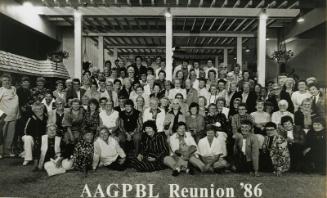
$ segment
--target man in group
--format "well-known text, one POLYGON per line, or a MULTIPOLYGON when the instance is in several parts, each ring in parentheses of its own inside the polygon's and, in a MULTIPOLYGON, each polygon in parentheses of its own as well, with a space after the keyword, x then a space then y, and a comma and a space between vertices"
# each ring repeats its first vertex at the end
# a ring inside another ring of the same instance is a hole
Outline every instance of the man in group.
POLYGON ((72 85, 73 83, 72 89, 67 90, 66 98, 66 102, 69 102, 70 99, 77 98, 80 100, 81 100, 83 95, 85 94, 86 90, 80 88, 80 84, 81 84, 79 79, 77 78, 76 78, 72 80, 72 85))

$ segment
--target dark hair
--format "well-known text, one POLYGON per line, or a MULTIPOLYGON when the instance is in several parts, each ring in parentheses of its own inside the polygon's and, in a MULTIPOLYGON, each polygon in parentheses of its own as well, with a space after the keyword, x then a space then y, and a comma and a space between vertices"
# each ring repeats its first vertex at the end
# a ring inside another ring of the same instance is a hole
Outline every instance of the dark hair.
POLYGON ((221 81, 225 86, 226 82, 226 81, 222 79, 219 79, 217 83, 218 85, 221 81))
POLYGON ((72 83, 76 82, 74 83, 79 83, 80 85, 80 80, 78 78, 74 78, 72 81, 72 83))
POLYGON ((217 105, 218 101, 223 101, 225 107, 226 103, 226 99, 223 97, 219 97, 216 99, 216 103, 217 105))
POLYGON ((134 103, 131 99, 127 99, 124 104, 124 106, 130 105, 130 106, 134 107, 134 103))
POLYGON ((282 125, 287 122, 291 122, 293 125, 293 121, 292 117, 288 116, 283 116, 281 119, 281 123, 282 125))
POLYGON ((241 106, 246 107, 247 110, 247 108, 246 104, 241 102, 239 105, 239 108, 241 106))
POLYGON ((183 99, 184 99, 183 95, 181 93, 177 93, 175 96, 175 100, 177 97, 177 96, 181 96, 182 98, 183 99))
POLYGON ((30 82, 30 78, 27 76, 23 76, 21 80, 21 82, 27 81, 30 82))
POLYGON ((95 82, 92 82, 90 86, 95 85, 96 87, 97 88, 98 88, 98 84, 94 81, 95 82))
POLYGON ((156 122, 153 120, 149 120, 143 123, 143 130, 144 132, 146 127, 151 127, 155 132, 156 133, 157 133, 157 129, 156 122))
POLYGON ((191 111, 192 108, 196 108, 197 110, 197 115, 199 112, 199 107, 198 103, 194 102, 192 102, 189 107, 189 111, 191 111))
POLYGON ((272 127, 275 129, 277 129, 277 125, 276 124, 272 122, 268 122, 267 124, 266 122, 265 128, 272 127))
POLYGON ((136 56, 135 58, 135 62, 138 58, 140 58, 142 62, 143 58, 140 56, 136 56))
POLYGON ((99 100, 100 104, 102 100, 105 100, 107 103, 108 99, 109 98, 103 97, 102 96, 99 100))
POLYGON ((209 77, 209 73, 214 73, 215 77, 217 75, 216 71, 212 69, 208 71, 208 75, 209 77))
POLYGON ((149 71, 153 74, 151 75, 154 75, 154 69, 150 67, 148 67, 147 70, 148 73, 149 71))
POLYGON ((249 120, 243 120, 239 123, 242 125, 246 125, 251 126, 252 129, 253 123, 249 120))
POLYGON ((93 104, 96 106, 96 110, 100 109, 99 108, 99 103, 95 98, 91 98, 90 100, 89 98, 87 110, 90 111, 90 105, 93 104))
POLYGON ((110 67, 112 64, 110 60, 106 60, 105 62, 105 66, 107 63, 110 63, 110 67))
POLYGON ((198 78, 198 81, 204 81, 206 84, 207 80, 204 78, 198 78))
POLYGON ((115 79, 114 82, 115 85, 118 81, 121 85, 122 83, 120 79, 119 79, 115 79))
POLYGON ((316 83, 310 83, 308 86, 308 88, 315 87, 319 90, 319 85, 316 83))
POLYGON ((177 125, 176 131, 178 127, 183 126, 187 127, 185 122, 178 122, 177 125))
POLYGON ((166 72, 164 70, 160 70, 158 73, 158 76, 161 72, 162 73, 166 76, 166 72))

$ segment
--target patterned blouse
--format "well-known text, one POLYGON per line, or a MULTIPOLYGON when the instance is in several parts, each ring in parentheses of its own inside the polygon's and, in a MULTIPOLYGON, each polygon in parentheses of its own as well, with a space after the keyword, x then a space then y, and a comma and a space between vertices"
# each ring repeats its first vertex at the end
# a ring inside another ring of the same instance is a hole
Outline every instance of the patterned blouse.
POLYGON ((100 120, 99 111, 95 111, 91 116, 91 112, 89 111, 87 111, 84 115, 83 129, 85 130, 92 131, 93 134, 96 134, 97 129, 100 125, 100 120))
POLYGON ((93 160, 94 148, 93 142, 90 143, 85 141, 82 139, 75 145, 74 149, 73 158, 73 167, 75 170, 84 171, 87 169, 91 169, 93 160))

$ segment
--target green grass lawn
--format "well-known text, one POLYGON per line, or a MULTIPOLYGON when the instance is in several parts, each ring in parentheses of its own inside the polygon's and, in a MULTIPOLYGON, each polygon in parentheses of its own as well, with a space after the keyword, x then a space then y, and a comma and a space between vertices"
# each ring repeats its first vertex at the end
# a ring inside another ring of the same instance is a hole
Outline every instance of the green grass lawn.
MULTIPOLYGON (((202 174, 190 175, 182 174, 176 178, 171 176, 171 171, 167 170, 151 173, 137 173, 130 169, 124 172, 110 171, 104 168, 88 174, 88 177, 85 178, 82 173, 73 171, 62 175, 48 177, 45 172, 32 172, 32 166, 22 167, 22 159, 2 159, 0 162, 0 197, 80 197, 85 184, 88 184, 93 194, 98 183, 101 184, 105 192, 105 187, 112 183, 126 183, 135 184, 139 183, 146 184, 151 183, 155 185, 155 192, 160 193, 160 198, 169 198, 169 192, 168 184, 178 184, 182 187, 210 187, 210 183, 221 188, 231 187, 235 189, 235 197, 243 197, 244 190, 241 190, 240 183, 249 183, 255 185, 262 182, 261 188, 263 193, 262 197, 273 198, 321 198, 326 196, 325 191, 326 181, 325 177, 320 175, 294 174, 286 174, 281 177, 276 177, 266 173, 259 177, 255 178, 245 174, 236 174, 232 173, 226 174, 202 174)), ((133 194, 129 194, 129 197, 134 197, 133 194)))

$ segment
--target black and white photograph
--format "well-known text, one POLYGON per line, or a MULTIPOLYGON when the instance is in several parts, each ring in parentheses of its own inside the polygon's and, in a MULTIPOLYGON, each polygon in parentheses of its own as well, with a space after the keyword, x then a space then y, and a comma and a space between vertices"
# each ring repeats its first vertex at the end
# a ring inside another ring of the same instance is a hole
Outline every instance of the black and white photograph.
POLYGON ((326 0, 0 0, 0 198, 78 198, 258 198, 327 198, 326 158, 327 130, 326 113, 327 95, 326 48, 326 0))

